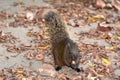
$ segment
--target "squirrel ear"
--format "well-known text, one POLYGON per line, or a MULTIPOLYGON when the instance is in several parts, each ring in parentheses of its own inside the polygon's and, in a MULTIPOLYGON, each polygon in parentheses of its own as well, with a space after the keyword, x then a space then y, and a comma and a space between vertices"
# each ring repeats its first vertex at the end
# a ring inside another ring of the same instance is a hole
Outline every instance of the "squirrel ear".
POLYGON ((68 42, 65 46, 65 50, 64 48, 65 52, 64 50, 65 53, 69 53, 70 42, 69 44, 68 42))
POLYGON ((70 47, 71 46, 70 43, 67 43, 67 46, 70 47))

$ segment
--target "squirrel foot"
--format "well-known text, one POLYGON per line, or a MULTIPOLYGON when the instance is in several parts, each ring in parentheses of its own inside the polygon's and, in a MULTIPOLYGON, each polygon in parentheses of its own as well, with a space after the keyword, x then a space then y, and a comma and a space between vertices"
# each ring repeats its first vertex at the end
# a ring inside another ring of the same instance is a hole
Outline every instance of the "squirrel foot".
POLYGON ((76 67, 75 71, 80 72, 84 72, 84 70, 77 68, 76 67))
POLYGON ((63 68, 61 66, 57 66, 57 67, 55 68, 57 72, 58 71, 63 68))
POLYGON ((78 68, 76 68, 75 71, 80 72, 82 71, 78 68))

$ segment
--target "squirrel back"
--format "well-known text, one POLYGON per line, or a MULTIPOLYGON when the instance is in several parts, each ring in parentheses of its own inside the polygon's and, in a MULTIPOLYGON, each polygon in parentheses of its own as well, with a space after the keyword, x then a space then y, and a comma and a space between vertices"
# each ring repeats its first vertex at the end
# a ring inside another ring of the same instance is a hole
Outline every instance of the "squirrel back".
POLYGON ((45 16, 45 23, 48 29, 49 34, 51 39, 52 46, 56 46, 54 45, 57 44, 63 40, 67 38, 69 38, 69 36, 66 30, 66 29, 65 25, 60 16, 56 13, 52 11, 48 12, 45 16))
POLYGON ((70 39, 66 29, 65 24, 62 20, 60 16, 61 15, 59 15, 53 11, 49 11, 45 16, 45 22, 46 26, 47 26, 51 41, 52 47, 52 51, 54 59, 55 65, 56 70, 60 70, 62 66, 66 66, 70 67, 75 70, 79 72, 81 70, 78 68, 79 64, 79 51, 76 44, 70 39))

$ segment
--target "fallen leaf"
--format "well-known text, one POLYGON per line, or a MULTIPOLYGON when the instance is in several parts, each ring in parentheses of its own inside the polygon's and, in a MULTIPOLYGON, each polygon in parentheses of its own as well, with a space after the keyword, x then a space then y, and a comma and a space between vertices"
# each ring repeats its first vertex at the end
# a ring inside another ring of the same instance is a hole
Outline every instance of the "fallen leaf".
POLYGON ((90 77, 90 80, 95 80, 97 78, 95 77, 90 77))
POLYGON ((47 4, 46 2, 45 7, 50 7, 50 4, 47 4))
POLYGON ((111 54, 116 54, 116 52, 112 51, 111 54))
POLYGON ((120 37, 118 37, 117 38, 120 42, 120 37))
POLYGON ((100 74, 99 73, 99 77, 104 77, 104 75, 100 74))
POLYGON ((96 64, 91 64, 93 63, 89 64, 89 66, 94 67, 95 65, 96 64))
POLYGON ((103 58, 102 57, 102 61, 107 64, 108 64, 108 65, 112 63, 107 59, 103 58))
POLYGON ((28 36, 30 37, 33 36, 33 32, 28 32, 27 35, 28 36))
POLYGON ((35 80, 44 80, 42 78, 38 78, 35 80))
POLYGON ((75 26, 82 27, 83 27, 84 24, 82 22, 78 21, 77 22, 75 26))
POLYGON ((44 58, 43 54, 40 54, 36 56, 36 59, 40 61, 44 59, 44 58))
POLYGON ((36 47, 39 49, 44 50, 50 47, 50 45, 46 45, 48 46, 42 46, 36 47))
POLYGON ((102 15, 98 15, 100 14, 93 16, 93 18, 98 19, 102 19, 106 18, 102 15))
POLYGON ((16 69, 16 73, 20 74, 24 73, 24 68, 21 67, 21 68, 16 69))
POLYGON ((103 0, 96 0, 96 8, 105 8, 106 5, 103 0))
POLYGON ((112 27, 104 25, 102 25, 99 23, 98 22, 97 31, 106 32, 108 32, 112 30, 112 27))
POLYGON ((3 80, 2 76, 1 78, 0 76, 0 80, 3 80))
POLYGON ((103 19, 106 18, 102 15, 99 14, 91 17, 89 17, 89 19, 90 21, 95 22, 99 20, 99 19, 103 19))
POLYGON ((38 2, 38 0, 34 0, 34 2, 38 2))
POLYGON ((35 54, 29 51, 29 53, 28 51, 25 55, 27 59, 33 59, 35 55, 35 54))
POLYGON ((38 20, 43 18, 44 8, 45 7, 41 7, 40 10, 39 8, 35 15, 35 19, 38 20))
POLYGON ((67 76, 65 73, 62 73, 58 75, 58 79, 62 79, 67 76))
POLYGON ((94 69, 89 67, 90 72, 97 76, 99 75, 94 69))
POLYGON ((112 4, 119 12, 120 10, 120 1, 118 0, 112 0, 112 4))
POLYGON ((13 14, 13 18, 17 18, 17 14, 13 14))
POLYGON ((107 46, 104 48, 108 50, 112 50, 116 47, 112 46, 110 47, 107 46))
POLYGON ((19 78, 17 79, 20 80, 24 77, 23 74, 19 74, 15 77, 19 78))
POLYGON ((22 78, 22 80, 27 80, 27 78, 22 78))

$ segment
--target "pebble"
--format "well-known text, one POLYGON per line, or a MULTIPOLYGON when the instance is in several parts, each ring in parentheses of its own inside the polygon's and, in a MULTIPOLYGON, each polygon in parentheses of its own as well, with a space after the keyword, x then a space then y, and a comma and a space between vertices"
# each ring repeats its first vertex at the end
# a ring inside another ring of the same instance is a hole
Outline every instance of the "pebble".
POLYGON ((73 20, 69 20, 68 22, 68 26, 69 25, 74 27, 76 25, 74 21, 73 20))
POLYGON ((41 68, 39 68, 39 71, 42 76, 46 76, 53 77, 55 76, 56 72, 53 66, 49 64, 43 64, 41 68))
POLYGON ((31 21, 32 19, 33 21, 34 16, 32 12, 26 12, 26 18, 31 21))
POLYGON ((114 71, 115 75, 120 76, 120 69, 118 69, 114 71))

